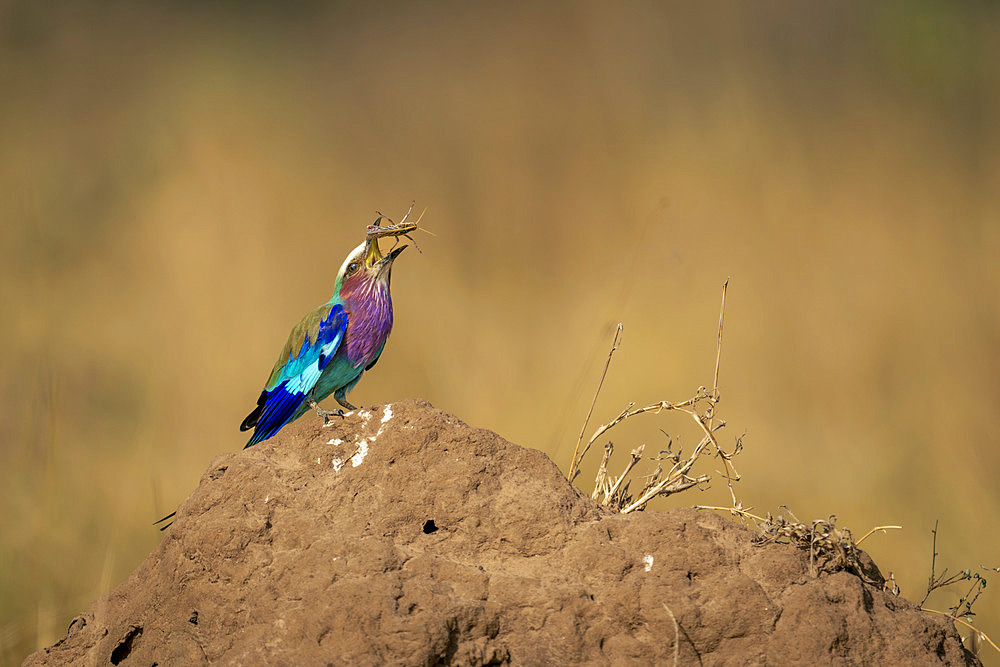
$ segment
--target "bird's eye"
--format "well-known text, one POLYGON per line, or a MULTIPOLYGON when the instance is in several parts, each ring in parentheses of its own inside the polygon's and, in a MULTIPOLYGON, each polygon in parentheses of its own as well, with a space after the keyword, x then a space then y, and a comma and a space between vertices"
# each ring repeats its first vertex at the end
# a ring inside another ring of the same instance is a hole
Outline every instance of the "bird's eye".
POLYGON ((358 266, 358 262, 351 262, 348 267, 348 272, 351 273, 357 270, 358 266))

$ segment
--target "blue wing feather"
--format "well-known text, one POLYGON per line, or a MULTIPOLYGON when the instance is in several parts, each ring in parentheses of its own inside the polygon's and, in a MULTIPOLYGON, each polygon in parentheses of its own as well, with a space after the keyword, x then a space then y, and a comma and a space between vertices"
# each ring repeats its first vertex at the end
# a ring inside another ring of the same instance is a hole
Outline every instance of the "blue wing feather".
POLYGON ((255 431, 245 447, 249 447, 273 436, 294 417, 311 392, 342 341, 347 325, 347 316, 341 304, 324 305, 309 313, 293 330, 258 401, 258 408, 243 422, 246 426, 256 414, 255 431))

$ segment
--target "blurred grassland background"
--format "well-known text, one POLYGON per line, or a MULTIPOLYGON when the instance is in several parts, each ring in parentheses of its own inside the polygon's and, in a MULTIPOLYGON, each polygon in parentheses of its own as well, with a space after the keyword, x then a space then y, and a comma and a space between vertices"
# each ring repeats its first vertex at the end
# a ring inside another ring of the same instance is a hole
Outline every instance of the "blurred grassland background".
MULTIPOLYGON (((833 513, 858 536, 876 523, 905 526, 864 543, 885 573, 894 572, 907 598, 920 600, 930 570, 930 528, 940 518, 939 567, 1000 566, 1000 128, 1000 4, 938 1, 706 3, 548 3, 516 6, 439 3, 36 2, 0 0, 0 634, 0 661, 10 664, 64 634, 69 619, 126 577, 163 537, 149 524, 189 495, 211 458, 243 447, 237 426, 251 407, 290 328, 305 311, 329 299, 337 268, 379 210, 398 217, 415 198, 431 231, 395 265, 395 332, 380 363, 351 396, 366 405, 415 396, 521 444, 545 450, 565 471, 617 321, 626 329, 591 426, 607 421, 629 401, 681 400, 712 380, 720 284, 731 276, 721 380, 727 442, 747 429, 740 499, 764 513, 787 503, 803 521, 833 513)), ((643 441, 652 452, 664 443, 661 426, 690 448, 698 436, 679 415, 639 418, 611 432, 621 455, 643 441)), ((977 606, 981 628, 1000 639, 1000 594, 990 588, 977 606)), ((660 506, 729 503, 724 484, 688 492, 660 506)), ((599 452, 584 464, 581 486, 589 492, 599 452)), ((949 591, 929 601, 942 610, 959 596, 949 591)))

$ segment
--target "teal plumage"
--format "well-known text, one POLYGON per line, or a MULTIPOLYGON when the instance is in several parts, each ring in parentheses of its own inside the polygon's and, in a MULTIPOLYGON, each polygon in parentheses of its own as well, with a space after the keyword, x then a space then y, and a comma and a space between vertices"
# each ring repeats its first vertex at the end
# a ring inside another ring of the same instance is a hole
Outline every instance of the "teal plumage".
POLYGON ((392 326, 392 307, 389 287, 392 263, 406 246, 401 246, 382 258, 377 239, 371 238, 352 251, 338 273, 333 297, 325 304, 309 312, 292 330, 266 382, 256 407, 241 424, 241 430, 255 429, 246 448, 273 436, 283 427, 332 394, 341 406, 354 409, 345 396, 359 381, 363 373, 373 367, 383 350, 392 326))
MULTIPOLYGON (((302 415, 308 407, 308 401, 320 379, 326 371, 340 346, 347 327, 347 318, 342 303, 330 302, 309 312, 292 330, 259 398, 257 407, 247 417, 241 425, 241 430, 256 429, 246 446, 251 446, 272 436, 286 424, 302 415)), ((329 393, 311 400, 323 400, 329 393)))
MULTIPOLYGON (((371 369, 380 358, 393 323, 392 305, 389 288, 392 264, 407 245, 395 249, 383 257, 378 246, 378 236, 404 235, 417 228, 415 223, 394 225, 391 229, 379 228, 380 219, 369 228, 367 240, 352 251, 341 266, 336 279, 333 297, 326 303, 307 313, 291 331, 257 401, 257 405, 241 424, 241 431, 255 429, 246 448, 272 437, 287 424, 301 416, 311 407, 325 417, 334 413, 320 409, 317 404, 332 394, 341 406, 351 410, 355 409, 346 399, 346 395, 359 381, 363 373, 371 369)), ((176 513, 171 513, 153 524, 165 523, 159 530, 165 530, 176 513)))

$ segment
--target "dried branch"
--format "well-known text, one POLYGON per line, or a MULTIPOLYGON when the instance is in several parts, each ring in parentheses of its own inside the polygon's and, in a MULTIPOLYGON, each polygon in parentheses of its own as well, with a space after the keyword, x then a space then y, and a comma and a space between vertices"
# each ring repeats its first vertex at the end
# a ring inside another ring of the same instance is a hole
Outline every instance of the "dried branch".
POLYGON ((595 406, 614 353, 618 348, 623 328, 623 324, 619 322, 614 336, 612 346, 609 352, 608 357, 586 418, 582 427, 575 447, 569 472, 567 477, 571 483, 574 480, 578 472, 579 465, 583 457, 588 451, 594 440, 593 438, 588 442, 587 447, 582 453, 579 453, 580 445, 595 406))
POLYGON ((902 529, 902 526, 896 525, 888 525, 884 526, 876 526, 871 529, 854 544, 859 545, 869 537, 876 532, 885 532, 890 529, 902 529))
MULTIPOLYGON (((973 641, 972 650, 978 654, 978 641, 985 641, 1000 653, 1000 648, 984 633, 968 622, 976 615, 972 608, 987 586, 987 580, 978 572, 967 569, 949 576, 947 567, 939 575, 936 571, 938 520, 932 530, 932 550, 931 571, 924 597, 919 604, 920 610, 947 617, 971 630, 973 641), (969 588, 946 613, 923 606, 933 591, 964 581, 972 582, 969 588)), ((982 570, 1000 572, 1000 568, 988 568, 981 565, 982 570)))
POLYGON ((594 490, 592 494, 592 499, 596 500, 601 491, 604 487, 607 476, 607 467, 609 460, 614 448, 613 443, 609 441, 605 446, 605 450, 595 481, 594 490))
POLYGON ((749 518, 755 522, 764 522, 768 520, 752 513, 740 507, 730 507, 708 506, 698 505, 693 508, 699 510, 711 510, 730 513, 735 516, 737 515, 749 518))
MULTIPOLYGON (((944 569, 938 577, 936 574, 936 558, 938 554, 936 547, 938 524, 936 519, 934 528, 932 530, 932 555, 931 572, 926 590, 924 596, 919 604, 922 607, 932 593, 934 591, 962 581, 967 581, 974 578, 970 570, 966 570, 950 576, 948 576, 948 568, 944 569)), ((974 576, 979 576, 978 573, 974 576)))
POLYGON ((636 449, 632 450, 630 460, 622 473, 611 487, 605 494, 604 500, 602 501, 602 505, 607 506, 621 486, 634 466, 641 460, 645 445, 643 444, 636 449))
POLYGON ((674 667, 679 664, 679 627, 675 616, 671 609, 664 602, 663 605, 670 617, 674 628, 674 648, 673 663, 674 667))
POLYGON ((732 459, 743 450, 742 437, 737 438, 733 451, 724 450, 715 433, 726 425, 724 420, 717 420, 717 408, 720 401, 719 376, 726 296, 728 279, 723 283, 712 390, 700 386, 692 397, 679 402, 661 401, 638 407, 632 401, 610 421, 597 427, 585 443, 584 437, 614 353, 619 347, 622 327, 619 323, 595 394, 575 446, 568 477, 572 482, 579 473, 580 464, 593 445, 615 427, 625 421, 642 414, 659 414, 665 411, 676 411, 688 414, 703 433, 703 437, 688 457, 682 459, 679 451, 673 452, 668 442, 668 449, 653 460, 671 460, 672 466, 665 474, 661 464, 649 475, 637 499, 633 499, 628 492, 630 485, 629 476, 642 458, 643 446, 634 450, 622 473, 614 479, 609 477, 608 468, 613 451, 612 445, 607 445, 595 481, 592 498, 601 500, 601 505, 626 513, 643 509, 650 500, 658 496, 666 496, 709 482, 712 476, 706 474, 694 475, 690 470, 705 453, 711 452, 722 461, 722 472, 718 473, 726 480, 734 506, 739 506, 733 484, 741 479, 732 459))
POLYGON ((719 392, 719 372, 721 357, 722 339, 726 296, 729 278, 727 278, 722 287, 722 295, 718 329, 716 359, 713 380, 713 402, 718 403, 720 397, 719 392))

